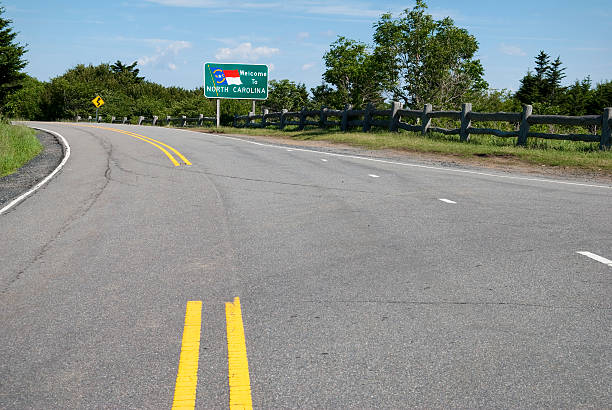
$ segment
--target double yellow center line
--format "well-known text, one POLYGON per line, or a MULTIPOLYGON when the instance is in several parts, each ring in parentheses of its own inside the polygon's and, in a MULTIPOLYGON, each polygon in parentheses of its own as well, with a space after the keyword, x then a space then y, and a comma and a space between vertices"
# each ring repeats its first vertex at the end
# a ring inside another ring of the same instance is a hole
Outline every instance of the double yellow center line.
MULTIPOLYGON (((230 410, 239 409, 252 409, 252 403, 245 335, 239 298, 236 296, 233 303, 229 302, 225 304, 226 312, 227 339, 228 351, 228 373, 230 392, 230 410)), ((201 326, 201 317, 202 301, 190 301, 187 303, 181 351, 172 409, 195 409, 201 326)))
POLYGON ((186 165, 192 165, 192 163, 182 154, 174 148, 162 142, 146 136, 129 131, 113 128, 101 126, 89 125, 84 125, 79 125, 79 126, 102 129, 124 134, 128 135, 141 140, 150 144, 161 150, 171 161, 176 167, 181 165, 169 151, 171 151, 186 165))

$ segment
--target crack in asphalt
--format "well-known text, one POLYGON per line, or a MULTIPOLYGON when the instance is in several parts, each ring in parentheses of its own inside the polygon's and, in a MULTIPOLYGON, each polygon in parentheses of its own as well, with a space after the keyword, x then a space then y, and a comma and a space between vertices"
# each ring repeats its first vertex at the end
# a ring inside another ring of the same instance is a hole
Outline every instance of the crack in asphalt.
POLYGON ((113 145, 109 142, 97 136, 90 132, 83 130, 95 138, 102 147, 106 153, 106 168, 104 173, 105 181, 102 186, 85 201, 88 204, 75 216, 67 220, 58 230, 40 249, 31 261, 11 278, 9 278, 6 284, 0 291, 0 295, 4 296, 12 285, 20 279, 22 275, 41 259, 45 255, 52 245, 63 233, 67 232, 74 223, 88 213, 107 187, 111 180, 111 159, 113 151, 113 145))
POLYGON ((286 182, 271 180, 252 178, 221 174, 203 171, 195 171, 191 170, 187 172, 224 178, 242 180, 252 182, 260 182, 280 185, 293 186, 326 190, 346 192, 363 193, 373 194, 382 196, 403 197, 412 195, 417 192, 404 193, 400 194, 394 193, 384 193, 365 190, 360 190, 345 188, 328 187, 314 184, 305 184, 286 182))

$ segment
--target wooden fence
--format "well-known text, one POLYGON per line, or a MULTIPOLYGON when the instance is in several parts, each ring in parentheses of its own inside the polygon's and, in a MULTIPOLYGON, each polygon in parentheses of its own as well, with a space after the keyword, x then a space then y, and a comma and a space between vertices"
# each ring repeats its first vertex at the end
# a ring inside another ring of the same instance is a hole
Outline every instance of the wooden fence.
MULTIPOLYGON (((186 127, 190 125, 197 126, 202 126, 206 122, 211 122, 216 123, 216 117, 205 117, 202 113, 197 117, 188 117, 184 116, 176 117, 166 116, 166 119, 160 121, 158 116, 149 117, 139 116, 138 119, 137 125, 177 125, 181 127, 186 127)), ((128 117, 123 117, 119 119, 111 115, 109 123, 132 124, 128 117)), ((87 120, 89 122, 96 122, 96 119, 89 116, 87 120)), ((97 122, 104 122, 104 117, 100 116, 97 122)), ((76 123, 83 119, 79 116, 76 117, 76 123)))
POLYGON ((364 110, 354 110, 348 107, 343 110, 311 110, 271 112, 264 110, 263 114, 256 115, 252 112, 247 115, 234 117, 233 127, 249 127, 262 128, 273 126, 283 129, 289 125, 297 126, 297 130, 302 130, 308 125, 322 128, 338 126, 343 132, 359 126, 366 133, 373 127, 380 127, 395 131, 402 129, 415 132, 420 132, 424 135, 429 132, 459 135, 461 141, 468 141, 470 134, 483 134, 501 137, 517 137, 517 145, 526 145, 528 138, 535 138, 592 142, 598 142, 600 149, 610 149, 612 120, 612 108, 604 108, 602 115, 569 116, 549 115, 532 115, 532 105, 524 105, 522 113, 509 113, 505 112, 489 113, 473 112, 471 103, 463 103, 461 111, 433 111, 431 104, 426 104, 423 110, 402 109, 400 103, 393 101, 391 109, 379 110, 369 105, 364 110), (572 133, 560 134, 530 131, 530 126, 537 124, 564 125, 569 126, 600 127, 601 134, 572 133), (471 124, 479 122, 507 122, 514 125, 514 131, 506 131, 490 128, 478 128, 471 124), (461 122, 458 128, 450 129, 432 126, 432 121, 436 118, 444 118, 461 122), (403 118, 416 119, 416 125, 402 121, 403 118))

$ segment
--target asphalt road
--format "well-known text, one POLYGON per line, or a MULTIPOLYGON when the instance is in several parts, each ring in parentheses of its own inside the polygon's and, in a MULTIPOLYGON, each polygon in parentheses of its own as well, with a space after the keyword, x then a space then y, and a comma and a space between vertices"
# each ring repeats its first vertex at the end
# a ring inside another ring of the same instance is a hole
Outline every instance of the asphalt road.
POLYGON ((245 370, 228 369, 229 323, 225 305, 239 296, 253 407, 259 408, 471 408, 612 407, 612 268, 604 260, 612 258, 612 187, 541 180, 531 176, 380 161, 262 144, 219 136, 162 128, 104 125, 156 139, 179 151, 193 165, 187 165, 171 150, 164 148, 180 165, 176 166, 163 151, 140 138, 115 131, 67 124, 43 123, 37 125, 60 133, 70 142, 72 154, 64 169, 40 191, 0 217, 0 408, 171 408, 174 399, 188 301, 202 301, 199 335, 196 408, 227 408, 230 403, 229 375, 245 370), (576 252, 592 252, 600 261, 576 252))

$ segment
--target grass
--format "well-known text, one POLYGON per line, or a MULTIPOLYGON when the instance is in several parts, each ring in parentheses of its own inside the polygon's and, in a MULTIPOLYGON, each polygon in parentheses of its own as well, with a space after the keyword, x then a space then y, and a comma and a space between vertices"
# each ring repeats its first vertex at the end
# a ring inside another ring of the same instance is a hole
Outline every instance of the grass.
POLYGON ((357 131, 351 132, 342 132, 338 129, 310 129, 299 131, 287 127, 286 132, 275 129, 257 129, 222 127, 218 130, 211 131, 229 134, 271 136, 296 140, 325 141, 344 144, 373 150, 386 149, 402 150, 410 152, 429 153, 455 157, 474 158, 481 160, 491 160, 502 159, 506 162, 513 162, 533 165, 571 168, 608 173, 612 173, 612 151, 600 151, 597 143, 533 139, 529 139, 527 147, 516 147, 516 138, 503 138, 491 136, 472 135, 467 143, 460 142, 458 136, 432 133, 424 136, 418 133, 403 131, 398 132, 376 131, 365 133, 357 131))
POLYGON ((0 177, 11 174, 28 162, 42 151, 43 147, 37 138, 34 130, 23 126, 15 126, 0 122, 0 177))

